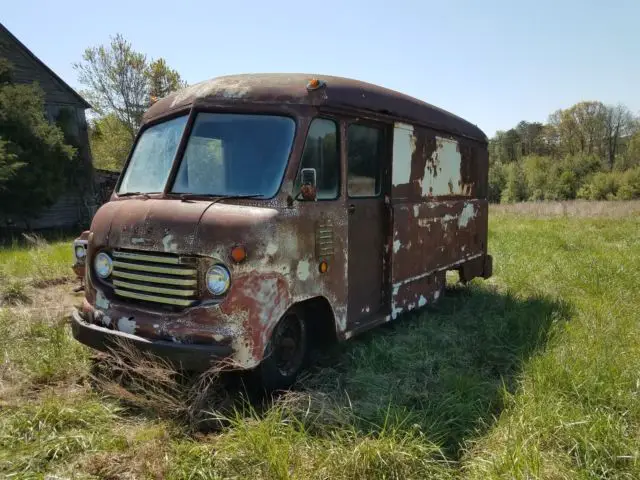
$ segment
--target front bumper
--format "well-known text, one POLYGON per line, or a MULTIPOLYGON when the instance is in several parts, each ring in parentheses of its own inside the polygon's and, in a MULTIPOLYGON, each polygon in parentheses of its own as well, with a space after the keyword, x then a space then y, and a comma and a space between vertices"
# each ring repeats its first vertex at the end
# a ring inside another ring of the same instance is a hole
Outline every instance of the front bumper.
POLYGON ((206 370, 217 360, 230 356, 233 352, 232 347, 227 345, 215 345, 185 344, 159 340, 151 340, 135 335, 103 327, 85 322, 78 310, 74 309, 72 313, 72 320, 71 325, 74 338, 85 345, 100 351, 108 351, 110 347, 116 346, 119 341, 124 341, 134 345, 137 349, 151 353, 160 357, 179 367, 187 370, 202 371, 206 370))

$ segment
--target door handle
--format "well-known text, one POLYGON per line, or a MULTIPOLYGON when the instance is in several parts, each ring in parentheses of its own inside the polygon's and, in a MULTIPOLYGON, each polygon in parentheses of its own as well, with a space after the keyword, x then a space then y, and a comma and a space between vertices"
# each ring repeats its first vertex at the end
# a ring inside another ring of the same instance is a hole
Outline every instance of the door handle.
POLYGON ((355 205, 352 204, 348 206, 347 210, 349 214, 353 214, 354 213, 356 208, 355 209, 355 205))

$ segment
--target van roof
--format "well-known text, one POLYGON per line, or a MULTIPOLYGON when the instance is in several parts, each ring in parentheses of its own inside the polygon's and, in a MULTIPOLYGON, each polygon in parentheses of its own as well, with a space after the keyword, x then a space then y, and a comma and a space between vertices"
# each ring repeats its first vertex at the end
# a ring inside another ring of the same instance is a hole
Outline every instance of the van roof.
POLYGON ((488 138, 477 126, 451 113, 410 96, 383 87, 352 79, 316 74, 286 73, 258 73, 222 76, 198 83, 175 92, 160 100, 150 107, 145 114, 144 121, 159 117, 172 111, 193 104, 212 104, 246 102, 251 103, 282 103, 356 109, 361 111, 386 114, 422 125, 486 142, 488 138), (325 84, 317 90, 308 91, 306 87, 309 79, 318 79, 325 84))

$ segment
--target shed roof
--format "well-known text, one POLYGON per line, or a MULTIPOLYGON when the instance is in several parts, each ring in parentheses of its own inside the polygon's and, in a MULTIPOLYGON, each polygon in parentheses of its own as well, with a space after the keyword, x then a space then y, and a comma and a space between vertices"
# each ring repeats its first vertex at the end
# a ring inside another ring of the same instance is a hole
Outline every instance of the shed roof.
POLYGON ((487 137, 477 126, 447 111, 410 96, 376 85, 352 79, 318 74, 286 73, 259 73, 223 76, 204 81, 173 93, 155 103, 145 114, 145 120, 157 117, 179 108, 193 104, 238 102, 257 103, 283 103, 348 108, 386 114, 427 126, 487 142, 487 137), (316 78, 324 82, 324 87, 309 92, 306 87, 308 79, 316 78))
MULTIPOLYGON (((60 77, 43 62, 17 38, 0 22, 0 33, 10 41, 14 43, 21 53, 25 55, 33 61, 39 66, 51 77, 52 81, 65 91, 69 93, 72 98, 76 100, 78 104, 85 108, 93 108, 90 104, 71 87, 60 77)), ((35 77, 33 80, 37 80, 35 77)))

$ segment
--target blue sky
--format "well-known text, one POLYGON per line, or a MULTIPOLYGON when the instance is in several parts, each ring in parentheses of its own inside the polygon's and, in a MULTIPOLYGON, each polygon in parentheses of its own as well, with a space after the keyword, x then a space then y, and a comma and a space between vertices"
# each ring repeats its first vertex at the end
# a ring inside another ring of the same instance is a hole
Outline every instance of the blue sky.
POLYGON ((80 88, 71 64, 79 60, 85 47, 109 42, 109 36, 120 32, 139 50, 154 58, 162 56, 190 83, 229 73, 281 71, 323 73, 362 79, 410 94, 459 115, 480 126, 488 134, 514 126, 519 120, 545 121, 549 113, 582 100, 598 100, 608 103, 624 103, 637 115, 640 111, 640 1, 542 0, 535 2, 501 1, 405 1, 401 0, 193 1, 39 1, 22 0, 3 4, 1 21, 42 60, 73 87, 80 88))

